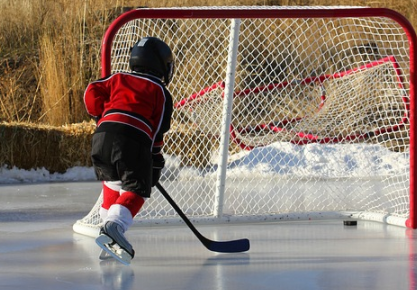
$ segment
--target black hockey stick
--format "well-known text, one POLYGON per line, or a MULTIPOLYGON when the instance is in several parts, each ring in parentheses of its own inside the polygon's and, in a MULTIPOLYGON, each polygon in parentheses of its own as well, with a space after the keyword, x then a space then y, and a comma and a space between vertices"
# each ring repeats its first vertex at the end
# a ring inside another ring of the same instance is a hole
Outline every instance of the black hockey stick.
POLYGON ((178 206, 169 195, 159 182, 155 185, 158 189, 184 221, 188 226, 191 230, 208 250, 216 252, 226 253, 230 253, 243 252, 248 251, 250 247, 249 239, 243 239, 227 241, 213 241, 203 236, 194 226, 178 206))

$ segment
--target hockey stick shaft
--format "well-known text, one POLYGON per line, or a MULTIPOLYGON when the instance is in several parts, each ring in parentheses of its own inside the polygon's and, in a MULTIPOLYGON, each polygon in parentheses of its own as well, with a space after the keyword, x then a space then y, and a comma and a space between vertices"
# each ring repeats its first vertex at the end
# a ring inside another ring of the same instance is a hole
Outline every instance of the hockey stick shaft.
POLYGON ((213 241, 205 237, 198 231, 187 217, 162 186, 159 182, 155 185, 161 193, 167 200, 174 209, 191 230, 206 248, 212 251, 217 252, 227 253, 244 252, 249 250, 250 244, 248 239, 243 239, 227 241, 213 241))

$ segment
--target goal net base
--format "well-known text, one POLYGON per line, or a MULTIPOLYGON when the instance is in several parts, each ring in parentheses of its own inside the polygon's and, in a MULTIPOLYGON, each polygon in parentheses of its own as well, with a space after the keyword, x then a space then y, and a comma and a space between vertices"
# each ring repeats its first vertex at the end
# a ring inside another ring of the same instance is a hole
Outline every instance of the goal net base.
MULTIPOLYGON (((308 213, 272 214, 263 216, 233 216, 224 215, 220 217, 195 217, 190 219, 191 222, 196 225, 211 225, 215 224, 219 225, 226 224, 258 223, 273 222, 277 223, 299 221, 306 221, 310 222, 338 220, 342 221, 351 220, 368 221, 381 223, 403 227, 407 227, 407 218, 392 216, 391 215, 382 213, 362 212, 310 212, 308 213)), ((136 220, 133 226, 136 227, 144 227, 175 226, 184 225, 184 221, 179 218, 172 218, 148 219, 136 220)), ((99 234, 100 228, 100 224, 86 224, 79 220, 73 226, 73 231, 79 234, 96 238, 99 234)))

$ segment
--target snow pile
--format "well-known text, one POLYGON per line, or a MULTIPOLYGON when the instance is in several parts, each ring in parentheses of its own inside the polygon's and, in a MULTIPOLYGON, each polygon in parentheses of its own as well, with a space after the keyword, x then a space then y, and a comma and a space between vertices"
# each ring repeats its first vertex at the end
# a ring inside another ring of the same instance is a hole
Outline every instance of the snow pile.
POLYGON ((242 156, 235 159, 230 165, 229 176, 234 173, 241 174, 246 172, 252 175, 261 174, 274 174, 296 176, 307 176, 312 177, 316 176, 333 178, 334 177, 365 177, 395 175, 404 174, 408 169, 409 165, 408 161, 409 157, 408 154, 393 152, 379 145, 359 144, 319 144, 315 143, 302 146, 295 145, 290 143, 274 143, 269 146, 256 148, 242 156))
MULTIPOLYGON (((228 176, 235 175, 236 177, 248 174, 252 176, 270 174, 274 174, 294 176, 346 177, 365 177, 395 175, 407 174, 409 166, 409 154, 393 152, 379 145, 359 144, 311 144, 300 146, 289 143, 275 143, 268 146, 256 148, 230 157, 231 161, 228 166, 228 176)), ((50 173, 45 169, 24 170, 16 168, 8 169, 3 166, 0 170, 0 184, 66 181, 83 181, 96 180, 93 168, 79 167, 70 168, 64 174, 50 173)), ((193 168, 181 168, 179 158, 166 156, 167 161, 165 170, 177 178, 184 178, 192 176, 201 176, 202 172, 193 168)), ((216 175, 215 166, 202 175, 216 175)))
POLYGON ((68 169, 64 174, 57 173, 51 173, 47 170, 43 168, 34 169, 28 170, 19 169, 15 167, 8 169, 5 166, 0 169, 0 184, 28 183, 43 182, 83 181, 95 180, 95 176, 93 168, 81 167, 76 167, 68 169))

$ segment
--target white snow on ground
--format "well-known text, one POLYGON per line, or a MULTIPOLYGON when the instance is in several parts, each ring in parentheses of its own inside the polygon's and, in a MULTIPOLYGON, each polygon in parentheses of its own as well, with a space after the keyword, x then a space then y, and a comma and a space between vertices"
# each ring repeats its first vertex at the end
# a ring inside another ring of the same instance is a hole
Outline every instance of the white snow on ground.
MULTIPOLYGON (((228 175, 240 175, 244 172, 252 175, 278 174, 282 175, 303 176, 342 177, 367 177, 397 174, 405 174, 408 170, 408 154, 398 154, 378 145, 360 144, 336 144, 332 145, 314 144, 299 146, 288 143, 275 143, 268 146, 256 148, 251 151, 247 151, 231 157, 233 161, 229 163, 228 175)), ((51 173, 43 168, 28 170, 23 170, 16 167, 9 169, 4 166, 0 168, 0 184, 44 182, 84 181, 95 180, 94 168, 84 167, 76 167, 68 169, 66 173, 51 173)), ((180 168, 179 159, 166 156, 166 168, 178 178, 202 174, 191 168, 180 168)), ((212 170, 207 174, 215 174, 212 170)))
POLYGON ((44 168, 33 169, 29 170, 25 170, 14 167, 10 169, 6 168, 6 166, 0 167, 0 184, 30 183, 39 182, 51 182, 58 181, 62 182, 67 181, 82 181, 95 180, 95 176, 93 168, 83 167, 76 167, 68 169, 64 174, 56 173, 51 173, 44 168))
POLYGON ((296 176, 300 176, 340 177, 366 177, 394 175, 402 174, 407 171, 409 155, 391 151, 386 148, 379 145, 363 144, 338 144, 326 145, 314 143, 302 146, 289 143, 275 143, 265 147, 259 147, 247 153, 230 164, 231 170, 227 171, 229 176, 235 171, 241 175, 243 170, 253 174, 275 174, 296 176))

